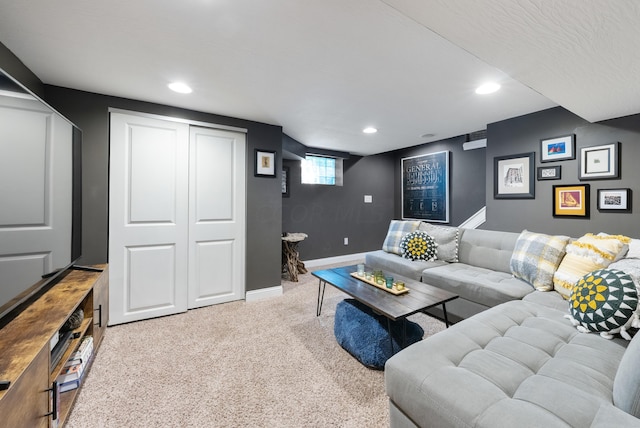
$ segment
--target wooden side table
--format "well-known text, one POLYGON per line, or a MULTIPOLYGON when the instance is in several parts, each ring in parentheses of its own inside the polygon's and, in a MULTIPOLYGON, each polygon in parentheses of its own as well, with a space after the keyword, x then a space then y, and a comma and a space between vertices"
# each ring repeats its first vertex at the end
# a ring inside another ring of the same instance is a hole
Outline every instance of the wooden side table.
POLYGON ((290 281, 297 282, 299 273, 303 274, 308 272, 303 262, 299 260, 298 245, 299 243, 308 237, 308 235, 304 233, 288 233, 282 237, 282 271, 288 273, 290 281))

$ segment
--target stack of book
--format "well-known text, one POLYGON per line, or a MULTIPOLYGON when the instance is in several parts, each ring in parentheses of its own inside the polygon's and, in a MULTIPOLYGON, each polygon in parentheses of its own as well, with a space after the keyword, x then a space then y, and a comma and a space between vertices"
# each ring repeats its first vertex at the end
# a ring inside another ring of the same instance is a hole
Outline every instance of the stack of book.
POLYGON ((75 389, 79 387, 84 375, 89 362, 93 355, 93 340, 92 336, 85 336, 82 340, 77 350, 71 355, 57 379, 58 388, 61 393, 75 389))

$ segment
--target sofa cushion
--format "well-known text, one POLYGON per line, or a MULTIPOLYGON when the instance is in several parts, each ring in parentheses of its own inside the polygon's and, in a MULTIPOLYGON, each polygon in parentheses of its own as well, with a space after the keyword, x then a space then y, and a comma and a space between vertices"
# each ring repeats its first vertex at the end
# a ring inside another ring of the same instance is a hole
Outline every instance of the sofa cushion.
POLYGON ((574 289, 570 298, 570 312, 575 324, 582 332, 599 332, 606 338, 611 338, 613 333, 620 333, 623 338, 630 340, 630 336, 626 331, 633 321, 633 316, 638 306, 638 294, 633 279, 622 271, 609 269, 602 269, 590 273, 581 278, 574 289))
POLYGON ((567 236, 555 236, 531 232, 524 230, 520 235, 516 243, 510 262, 511 273, 517 278, 523 279, 530 284, 537 290, 544 291, 548 291, 553 289, 553 275, 565 254, 565 248, 570 238, 567 236))
POLYGON ((432 237, 423 231, 417 230, 418 231, 411 232, 405 235, 401 240, 400 247, 403 257, 412 261, 419 260, 433 261, 436 259, 437 245, 433 237, 432 237))
POLYGON ((554 289, 568 299, 571 295, 573 289, 581 277, 592 271, 605 268, 615 260, 624 247, 624 243, 615 236, 597 236, 591 233, 588 233, 577 240, 568 244, 566 248, 566 254, 555 273, 553 279, 554 285, 554 289))
POLYGON ((508 427, 566 426, 587 427, 595 420, 603 421, 608 416, 617 421, 629 421, 622 411, 612 406, 612 391, 618 365, 624 354, 625 346, 616 341, 603 340, 600 336, 579 334, 565 317, 565 313, 530 302, 514 301, 489 309, 409 347, 388 360, 385 369, 386 391, 392 401, 418 426, 458 427, 508 427))
POLYGON ((461 235, 459 247, 459 261, 470 265, 511 274, 510 263, 512 253, 520 233, 505 232, 476 229, 465 229, 461 235))
POLYGON ((403 237, 408 233, 415 231, 419 227, 420 221, 391 220, 389 227, 388 232, 383 244, 382 249, 387 252, 399 255, 401 255, 400 243, 403 237))
POLYGON ((453 263, 425 270, 422 274, 422 282, 426 283, 457 294, 464 299, 490 307, 509 301, 520 299, 535 290, 528 283, 514 277, 509 273, 495 271, 462 263, 453 263))
POLYGON ((613 402, 617 407, 634 416, 640 418, 640 370, 638 370, 638 361, 640 361, 640 334, 636 334, 630 343, 618 367, 613 386, 613 402))
POLYGON ((444 265, 447 263, 439 260, 433 261, 426 261, 420 260, 412 261, 391 253, 388 253, 382 250, 377 250, 365 254, 365 263, 368 268, 374 268, 382 270, 386 272, 392 272, 411 279, 420 280, 423 272, 427 269, 444 265))
POLYGON ((554 291, 542 292, 544 291, 535 291, 523 297, 523 301, 527 301, 561 311, 564 313, 568 313, 569 309, 569 302, 565 299, 558 293, 554 291))
POLYGON ((437 259, 449 262, 458 262, 458 253, 460 229, 456 227, 433 225, 422 221, 418 229, 418 230, 422 230, 432 236, 437 244, 437 259))

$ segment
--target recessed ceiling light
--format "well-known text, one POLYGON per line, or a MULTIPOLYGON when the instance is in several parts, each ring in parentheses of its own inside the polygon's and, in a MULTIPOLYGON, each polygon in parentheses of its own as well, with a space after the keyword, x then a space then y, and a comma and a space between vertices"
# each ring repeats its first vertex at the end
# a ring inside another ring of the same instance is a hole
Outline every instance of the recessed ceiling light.
POLYGON ((168 86, 172 91, 184 94, 187 94, 192 92, 192 90, 189 86, 182 82, 175 82, 168 84, 168 86))
POLYGON ((364 128, 362 132, 368 134, 373 134, 377 132, 378 130, 376 128, 372 127, 366 127, 368 128, 364 128))
POLYGON ((488 94, 493 93, 499 90, 501 86, 498 83, 494 82, 488 82, 480 86, 475 90, 476 94, 488 94))
POLYGON ((421 138, 431 138, 435 136, 435 134, 431 133, 426 133, 421 135, 421 138))

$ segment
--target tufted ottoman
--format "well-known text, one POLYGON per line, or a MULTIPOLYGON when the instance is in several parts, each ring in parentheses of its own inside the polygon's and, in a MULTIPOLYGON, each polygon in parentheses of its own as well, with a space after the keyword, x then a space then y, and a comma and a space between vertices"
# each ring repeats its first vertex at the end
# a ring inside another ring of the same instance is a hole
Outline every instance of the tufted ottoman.
POLYGON ((400 352, 388 360, 385 369, 386 390, 390 400, 391 427, 607 427, 640 426, 640 420, 633 416, 640 414, 640 334, 634 341, 607 340, 596 334, 579 333, 564 316, 566 312, 531 301, 514 301, 500 305, 478 314, 400 352))
MULTIPOLYGON (((386 317, 376 314, 367 306, 354 299, 345 299, 336 305, 334 332, 337 342, 348 352, 364 365, 374 369, 383 369, 386 362, 393 354, 391 348, 391 343, 387 329, 388 321, 386 317)), ((417 324, 406 320, 406 345, 414 343, 422 339, 425 331, 417 324)), ((391 329, 394 349, 396 353, 401 347, 403 340, 403 321, 391 321, 391 329)))

